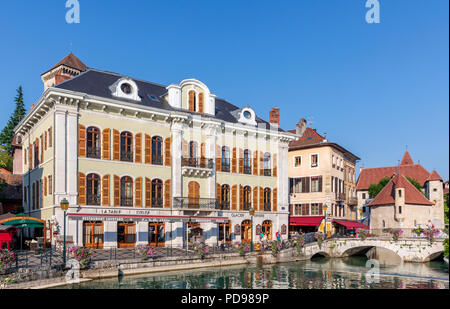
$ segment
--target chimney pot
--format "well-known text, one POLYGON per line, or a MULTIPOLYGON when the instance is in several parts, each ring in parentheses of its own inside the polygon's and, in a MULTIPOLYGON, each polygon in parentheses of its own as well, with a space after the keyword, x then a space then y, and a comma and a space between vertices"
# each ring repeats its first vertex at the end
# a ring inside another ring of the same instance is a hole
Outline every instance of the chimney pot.
POLYGON ((307 125, 307 121, 303 118, 301 118, 299 122, 296 126, 296 134, 302 136, 306 129, 307 125))
POLYGON ((280 123, 279 116, 279 108, 274 108, 270 111, 269 116, 269 120, 271 124, 275 124, 279 126, 279 121, 280 123))

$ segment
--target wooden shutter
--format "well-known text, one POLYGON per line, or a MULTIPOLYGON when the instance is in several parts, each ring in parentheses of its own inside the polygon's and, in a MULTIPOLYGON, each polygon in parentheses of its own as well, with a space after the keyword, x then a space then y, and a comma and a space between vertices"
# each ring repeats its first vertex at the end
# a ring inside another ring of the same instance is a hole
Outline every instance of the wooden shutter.
POLYGON ((259 187, 260 196, 259 197, 259 209, 260 211, 264 211, 264 189, 261 187, 259 187))
POLYGON ((203 113, 204 105, 204 94, 202 93, 200 93, 198 97, 199 99, 199 113, 203 113))
POLYGON ((277 154, 273 154, 273 175, 271 176, 277 177, 277 154))
POLYGON ((52 184, 53 186, 52 180, 52 176, 50 176, 52 175, 48 176, 48 192, 50 196, 52 193, 52 184))
POLYGON ((190 91, 189 94, 189 111, 195 111, 195 105, 194 107, 195 103, 194 105, 195 99, 195 93, 194 91, 190 91))
POLYGON ((222 158, 221 147, 218 145, 216 145, 216 171, 221 171, 221 164, 222 158))
POLYGON ((49 130, 49 147, 52 147, 52 136, 53 138, 52 131, 52 127, 50 127, 49 130))
POLYGON ((40 160, 42 164, 44 161, 44 141, 43 134, 41 134, 40 139, 41 145, 40 150, 40 154, 41 158, 40 160))
POLYGON ((322 203, 319 203, 319 215, 323 215, 323 210, 322 203))
POLYGON ((233 185, 232 188, 232 210, 237 210, 237 185, 233 185))
POLYGON ((239 190, 239 210, 243 210, 244 208, 244 190, 242 185, 240 185, 239 190))
POLYGON ((243 174, 244 172, 244 160, 243 155, 244 157, 244 151, 241 149, 239 149, 239 173, 243 174))
POLYGON ((253 208, 256 210, 258 210, 258 187, 255 186, 253 189, 253 208))
POLYGON ((258 152, 260 153, 260 160, 259 158, 260 164, 260 176, 264 176, 264 155, 262 151, 258 152))
POLYGON ((319 176, 319 187, 318 192, 322 192, 322 176, 319 176))
POLYGON ((147 134, 146 133, 144 137, 145 141, 145 155, 144 155, 145 157, 144 162, 145 160, 145 164, 151 164, 151 136, 147 134))
POLYGON ((45 131, 44 134, 44 147, 46 151, 47 149, 47 131, 45 131))
POLYGON ((27 150, 25 147, 24 152, 24 165, 28 164, 27 163, 27 150))
POLYGON ((103 130, 102 137, 102 146, 103 150, 102 159, 105 160, 110 160, 110 130, 111 129, 107 128, 103 130))
POLYGON ((39 180, 40 192, 40 196, 39 200, 40 204, 40 208, 43 208, 43 192, 42 179, 39 180))
POLYGON ((142 207, 142 177, 138 177, 135 181, 135 207, 142 207))
POLYGON ((33 153, 32 145, 30 143, 29 146, 28 150, 29 149, 28 151, 29 159, 28 165, 30 171, 33 167, 33 163, 32 159, 33 155, 32 153, 33 153))
POLYGON ((135 162, 138 163, 142 163, 142 135, 141 133, 137 133, 135 137, 135 162))
POLYGON ((204 159, 205 157, 206 159, 206 145, 205 143, 201 143, 200 151, 201 153, 200 157, 204 159))
POLYGON ((114 176, 114 206, 120 206, 120 177, 115 175, 114 176))
POLYGON ((171 166, 171 138, 169 137, 165 139, 165 166, 171 166))
POLYGON ((150 208, 151 206, 151 180, 149 178, 145 178, 145 206, 146 208, 150 208))
MULTIPOLYGON (((113 160, 116 161, 120 161, 120 132, 117 130, 113 129, 113 160)), ((118 204, 117 206, 119 206, 118 204)))
POLYGON ((219 204, 222 200, 221 190, 221 186, 218 182, 216 185, 216 199, 219 204))
POLYGON ((233 148, 232 166, 232 171, 233 173, 237 173, 237 149, 235 148, 233 148))
POLYGON ((47 178, 45 175, 44 180, 44 196, 47 196, 47 178))
POLYGON ((169 179, 165 181, 164 196, 164 207, 167 208, 171 208, 171 180, 169 179))
POLYGON ((253 165, 253 173, 254 175, 258 175, 258 162, 259 164, 258 155, 258 151, 254 151, 253 154, 254 152, 253 165))
POLYGON ((105 206, 110 206, 110 175, 104 175, 102 179, 102 205, 105 206))
POLYGON ((78 174, 79 178, 78 185, 78 203, 81 205, 86 205, 86 175, 80 172, 78 174))
POLYGON ((278 195, 277 197, 278 189, 276 188, 274 188, 272 193, 273 195, 273 204, 272 209, 275 213, 277 211, 278 207, 278 195))
POLYGON ((86 127, 83 125, 79 124, 79 142, 78 147, 79 157, 86 157, 86 127))

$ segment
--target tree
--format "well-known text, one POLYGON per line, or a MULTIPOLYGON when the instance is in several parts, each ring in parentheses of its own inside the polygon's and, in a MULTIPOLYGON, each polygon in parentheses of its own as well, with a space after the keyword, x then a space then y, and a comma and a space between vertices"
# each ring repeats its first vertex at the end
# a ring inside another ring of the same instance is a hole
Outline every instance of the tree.
POLYGON ((0 168, 4 168, 8 170, 12 170, 13 166, 13 159, 11 155, 6 151, 4 146, 0 146, 0 168))
POLYGON ((388 177, 385 177, 381 179, 378 184, 371 184, 368 191, 371 198, 375 198, 378 194, 386 185, 392 179, 388 177))
POLYGON ((14 100, 16 107, 7 124, 3 129, 0 134, 0 145, 4 145, 4 150, 10 155, 12 155, 12 147, 11 145, 14 134, 14 129, 26 115, 26 111, 23 100, 23 91, 21 85, 17 90, 17 94, 14 100))
POLYGON ((410 183, 414 185, 423 195, 425 195, 423 191, 422 192, 422 187, 418 181, 416 179, 406 176, 406 177, 410 183))

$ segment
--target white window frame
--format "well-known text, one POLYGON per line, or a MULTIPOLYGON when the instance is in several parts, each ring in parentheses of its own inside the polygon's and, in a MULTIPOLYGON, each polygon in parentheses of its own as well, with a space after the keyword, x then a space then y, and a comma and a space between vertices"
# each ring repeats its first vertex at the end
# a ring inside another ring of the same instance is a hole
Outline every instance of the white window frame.
POLYGON ((310 169, 314 169, 319 168, 319 154, 317 153, 313 153, 311 154, 310 155, 310 169), (312 157, 313 155, 317 155, 317 166, 313 167, 312 164, 312 157))
POLYGON ((293 161, 293 166, 294 168, 298 168, 302 167, 303 160, 302 155, 296 155, 298 156, 294 156, 293 161), (297 158, 300 157, 300 165, 298 166, 296 166, 296 158, 297 158))

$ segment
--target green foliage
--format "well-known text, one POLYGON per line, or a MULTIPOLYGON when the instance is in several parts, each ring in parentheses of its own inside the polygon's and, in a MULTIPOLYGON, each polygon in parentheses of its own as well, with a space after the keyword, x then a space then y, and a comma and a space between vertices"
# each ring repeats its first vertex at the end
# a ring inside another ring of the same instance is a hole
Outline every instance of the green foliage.
POLYGON ((422 186, 420 184, 416 179, 406 176, 407 180, 412 184, 424 195, 426 194, 422 191, 422 186))
POLYGON ((449 256, 449 238, 448 238, 444 240, 444 255, 448 260, 449 256))
POLYGON ((13 158, 5 148, 5 146, 0 146, 0 168, 4 168, 8 170, 12 171, 13 165, 13 158))
POLYGON ((17 90, 17 95, 14 100, 16 106, 14 111, 6 125, 0 133, 0 145, 4 145, 4 150, 10 155, 12 155, 12 147, 11 145, 14 134, 14 129, 26 115, 26 112, 23 100, 23 91, 21 85, 17 90))
POLYGON ((448 225, 449 223, 449 213, 448 202, 447 204, 448 200, 448 194, 445 194, 444 197, 444 216, 445 224, 448 225))
POLYGON ((381 190, 385 187, 388 182, 389 184, 390 179, 389 177, 385 177, 381 179, 378 184, 371 184, 368 191, 371 198, 375 198, 381 190))

